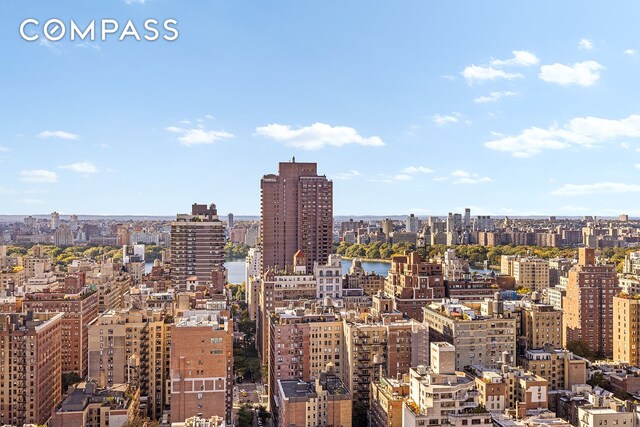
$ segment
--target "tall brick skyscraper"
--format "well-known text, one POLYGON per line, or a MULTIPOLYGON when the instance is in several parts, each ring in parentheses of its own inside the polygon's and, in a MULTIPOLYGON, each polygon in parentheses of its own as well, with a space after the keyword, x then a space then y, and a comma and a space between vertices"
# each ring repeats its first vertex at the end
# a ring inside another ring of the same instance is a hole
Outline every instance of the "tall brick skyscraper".
POLYGON ((325 264, 332 249, 333 203, 333 184, 324 176, 317 176, 317 163, 296 163, 295 158, 290 162, 280 162, 278 175, 270 174, 263 176, 261 183, 261 239, 263 250, 263 272, 272 266, 279 270, 292 263, 293 255, 301 249, 307 258, 307 271, 312 271, 313 263, 325 264))
POLYGON ((565 348, 571 341, 583 341, 591 351, 602 356, 611 356, 613 352, 613 315, 614 297, 620 292, 617 275, 613 265, 596 265, 594 252, 593 248, 580 248, 578 265, 570 268, 566 295, 563 299, 563 321, 564 327, 563 344, 565 348))

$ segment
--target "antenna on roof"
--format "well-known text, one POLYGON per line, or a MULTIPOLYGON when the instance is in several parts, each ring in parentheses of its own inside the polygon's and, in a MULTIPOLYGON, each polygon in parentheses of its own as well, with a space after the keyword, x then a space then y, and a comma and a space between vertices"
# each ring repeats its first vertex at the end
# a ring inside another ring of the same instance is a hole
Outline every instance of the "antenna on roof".
POLYGON ((292 163, 295 163, 295 156, 293 156, 292 159, 292 163))

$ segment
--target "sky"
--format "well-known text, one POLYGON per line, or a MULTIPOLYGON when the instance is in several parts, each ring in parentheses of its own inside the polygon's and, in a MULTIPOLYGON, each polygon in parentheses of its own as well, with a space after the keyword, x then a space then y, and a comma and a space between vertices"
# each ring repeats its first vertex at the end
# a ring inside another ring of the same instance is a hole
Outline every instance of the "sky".
POLYGON ((291 160, 317 162, 319 172, 333 180, 335 215, 440 215, 470 207, 473 215, 640 215, 640 25, 640 1, 484 1, 214 0, 101 0, 53 1, 15 0, 0 3, 0 214, 20 215, 56 212, 69 214, 172 215, 189 211, 191 203, 216 203, 219 212, 253 216, 260 213, 260 176, 277 172, 278 162, 291 160), (96 40, 70 40, 71 20, 82 30, 92 19, 97 23, 96 40), (67 34, 59 41, 47 41, 42 29, 51 18, 61 19, 67 34), (120 29, 102 41, 100 27, 103 19, 116 19, 120 29), (147 19, 158 19, 159 39, 146 41, 144 24, 147 19), (175 19, 179 38, 167 42, 162 22, 175 19), (22 39, 18 28, 29 17, 40 23, 25 25, 26 37, 40 36, 35 42, 22 39), (132 34, 118 40, 129 19, 141 38, 138 42, 132 34))

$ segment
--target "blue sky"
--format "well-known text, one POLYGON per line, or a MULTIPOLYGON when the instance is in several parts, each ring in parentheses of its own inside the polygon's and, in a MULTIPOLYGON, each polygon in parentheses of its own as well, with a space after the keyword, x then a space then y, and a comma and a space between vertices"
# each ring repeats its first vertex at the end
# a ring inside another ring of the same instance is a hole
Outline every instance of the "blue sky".
POLYGON ((62 213, 171 215, 188 210, 192 202, 216 202, 221 213, 259 214, 259 180, 263 174, 276 172, 279 160, 317 161, 320 172, 333 179, 335 214, 444 214, 471 206, 473 214, 640 215, 640 118, 638 108, 640 65, 640 3, 633 1, 456 1, 222 1, 118 0, 40 1, 2 1, 0 21, 0 214, 62 213), (117 41, 117 35, 101 41, 26 42, 17 31, 24 18, 37 18, 41 26, 29 28, 37 33, 50 17, 85 25, 92 19, 114 18, 123 26, 129 18, 142 33, 146 18, 177 20, 178 41, 117 41))

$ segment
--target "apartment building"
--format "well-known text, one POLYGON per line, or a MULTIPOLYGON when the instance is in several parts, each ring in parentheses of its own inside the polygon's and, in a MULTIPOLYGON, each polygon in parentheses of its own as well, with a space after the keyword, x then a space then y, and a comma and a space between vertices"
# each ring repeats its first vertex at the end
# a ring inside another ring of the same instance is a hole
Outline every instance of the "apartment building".
POLYGON ((403 403, 409 396, 410 385, 408 374, 404 374, 401 379, 387 377, 383 377, 371 384, 370 419, 370 425, 373 427, 402 427, 402 411, 403 403))
POLYGON ((633 366, 640 366, 640 299, 626 293, 621 293, 613 297, 613 361, 626 362, 633 366))
POLYGON ((279 162, 278 174, 265 174, 261 180, 261 225, 260 229, 263 252, 262 273, 271 268, 278 270, 284 269, 297 251, 302 250, 307 256, 306 263, 307 271, 312 271, 314 263, 325 264, 332 249, 333 209, 333 183, 324 176, 317 175, 317 163, 296 163, 295 158, 290 162, 279 162))
POLYGON ((191 214, 178 214, 175 221, 171 222, 171 277, 173 285, 180 289, 186 289, 187 280, 194 276, 200 284, 206 285, 212 283, 212 271, 224 269, 224 251, 225 239, 223 222, 218 218, 216 205, 193 204, 191 214))
POLYGON ((424 323, 429 327, 429 342, 449 342, 458 350, 456 356, 456 369, 461 370, 468 365, 481 365, 490 366, 495 365, 502 361, 505 353, 514 361, 516 353, 516 341, 517 317, 512 313, 504 310, 503 305, 498 293, 493 300, 481 303, 476 303, 474 308, 469 302, 462 304, 454 300, 447 300, 437 303, 432 303, 424 309, 424 323), (482 314, 483 306, 486 314, 482 314))
POLYGON ((548 384, 549 390, 571 390, 572 386, 586 384, 587 378, 587 360, 577 357, 571 351, 555 348, 551 345, 547 345, 543 348, 535 349, 530 349, 525 352, 524 356, 518 359, 519 364, 524 369, 547 380, 548 384))
POLYGON ((61 400, 62 360, 62 323, 64 315, 60 313, 35 313, 30 311, 26 313, 0 313, 0 369, 3 374, 0 378, 0 424, 6 425, 44 424, 49 418, 54 407, 61 400))
POLYGON ((84 382, 77 385, 71 393, 56 407, 50 422, 51 427, 79 426, 88 427, 96 427, 121 426, 132 420, 138 413, 139 390, 131 387, 126 384, 116 384, 110 387, 100 387, 94 382, 84 382))
POLYGON ((549 265, 548 261, 541 258, 533 257, 523 257, 513 261, 513 276, 518 286, 535 291, 540 291, 549 288, 549 265))
POLYGON ((385 285, 385 294, 393 297, 395 309, 407 316, 418 321, 423 321, 422 308, 430 302, 445 297, 445 287, 441 264, 423 261, 418 252, 412 252, 405 255, 393 255, 391 265, 385 285))
POLYGON ((521 328, 524 346, 527 349, 538 349, 550 344, 554 348, 562 348, 562 312, 556 309, 551 305, 545 304, 535 301, 528 301, 523 304, 521 315, 521 328))
POLYGON ((287 380, 277 380, 277 397, 278 403, 274 425, 282 427, 296 426, 300 427, 333 426, 350 427, 352 423, 352 403, 351 396, 334 370, 330 363, 324 371, 313 381, 287 380))
POLYGON ((475 382, 470 376, 455 369, 456 359, 455 355, 456 351, 455 347, 448 343, 440 342, 431 342, 430 351, 432 361, 429 370, 422 365, 409 370, 410 387, 409 398, 403 404, 402 425, 406 427, 428 426, 449 426, 476 425, 482 427, 488 427, 492 425, 491 416, 488 412, 482 413, 472 413, 474 409, 478 407, 478 393, 475 389, 475 382))
POLYGON ((563 299, 563 323, 564 327, 563 342, 563 348, 573 341, 583 341, 592 352, 605 356, 613 356, 614 321, 613 314, 614 296, 620 292, 617 276, 614 265, 596 265, 594 248, 579 248, 579 264, 571 268, 569 274, 566 294, 563 299))
POLYGON ((192 310, 184 313, 182 317, 176 319, 171 331, 170 384, 171 420, 182 421, 196 413, 205 418, 213 416, 225 417, 227 424, 232 424, 233 382, 233 321, 228 311, 204 310, 192 310))
POLYGON ((342 322, 338 315, 329 311, 325 312, 319 307, 308 309, 300 307, 292 309, 277 309, 269 316, 270 328, 269 343, 270 351, 268 383, 269 398, 274 408, 277 392, 277 381, 299 379, 307 382, 319 376, 329 362, 339 371, 344 360, 342 353, 343 335, 342 322))
POLYGON ((342 377, 345 385, 353 395, 353 399, 368 406, 370 397, 371 383, 380 379, 381 375, 391 377, 407 373, 412 363, 413 349, 412 343, 424 343, 426 331, 416 327, 416 321, 404 319, 401 313, 385 314, 376 319, 367 314, 359 315, 350 311, 343 319, 344 337, 344 350, 342 368, 342 377))
POLYGON ((362 263, 359 258, 355 258, 352 262, 351 266, 344 278, 343 288, 348 289, 362 289, 366 295, 373 296, 384 289, 386 278, 374 272, 367 273, 362 267, 362 263))
POLYGON ((168 397, 166 387, 169 376, 171 326, 161 310, 145 310, 132 308, 124 310, 109 310, 98 317, 88 325, 88 380, 98 381, 107 388, 117 384, 126 384, 140 388, 140 408, 143 413, 147 413, 152 417, 159 417, 168 406, 168 397))
POLYGON ((70 294, 54 292, 50 293, 31 293, 24 296, 23 303, 24 309, 36 312, 54 312, 63 313, 62 326, 62 370, 64 374, 74 373, 81 377, 86 376, 88 368, 88 325, 98 316, 98 295, 96 290, 86 288, 78 293, 70 294))

